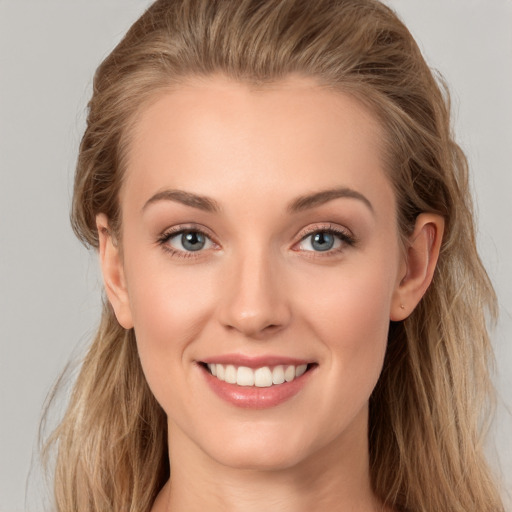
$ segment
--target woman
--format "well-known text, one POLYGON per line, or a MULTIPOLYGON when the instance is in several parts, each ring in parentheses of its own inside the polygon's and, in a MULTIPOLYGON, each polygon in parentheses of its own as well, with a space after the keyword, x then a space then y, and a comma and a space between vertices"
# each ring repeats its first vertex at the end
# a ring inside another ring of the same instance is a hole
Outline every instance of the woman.
POLYGON ((50 441, 58 443, 55 491, 59 510, 253 510, 323 510, 500 511, 503 507, 482 455, 479 429, 490 389, 487 367, 490 351, 484 312, 494 312, 494 293, 476 252, 465 158, 451 137, 447 100, 406 28, 388 8, 373 0, 303 1, 159 1, 151 6, 97 71, 75 182, 72 223, 79 238, 99 251, 107 298, 100 328, 85 360, 66 415, 50 441))

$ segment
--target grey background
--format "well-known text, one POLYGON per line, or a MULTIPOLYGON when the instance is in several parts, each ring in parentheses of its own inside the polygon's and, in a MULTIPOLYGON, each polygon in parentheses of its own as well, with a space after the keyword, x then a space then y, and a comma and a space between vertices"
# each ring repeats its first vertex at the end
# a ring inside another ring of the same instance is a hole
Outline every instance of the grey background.
MULTIPOLYGON (((74 352, 88 343, 98 319, 100 288, 95 254, 90 254, 74 239, 68 221, 74 163, 84 123, 85 106, 90 94, 93 71, 150 1, 139 0, 0 0, 0 512, 25 511, 25 483, 34 451, 41 408, 48 390, 74 352)), ((512 488, 512 336, 512 0, 389 0, 418 40, 429 62, 442 72, 451 86, 456 133, 469 157, 478 207, 479 248, 498 293, 502 316, 493 337, 497 358, 497 385, 500 397, 489 453, 509 492, 512 488)), ((43 510, 36 458, 29 495, 30 510, 43 510)))

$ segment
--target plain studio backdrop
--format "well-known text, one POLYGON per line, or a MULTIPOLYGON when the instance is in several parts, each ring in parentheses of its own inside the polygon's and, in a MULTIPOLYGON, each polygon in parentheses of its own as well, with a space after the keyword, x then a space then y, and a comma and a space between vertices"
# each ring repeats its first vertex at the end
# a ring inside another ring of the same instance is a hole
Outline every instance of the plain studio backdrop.
MULTIPOLYGON (((68 219, 75 161, 95 68, 149 4, 149 0, 0 0, 0 512, 41 511, 44 502, 37 462, 33 457, 42 405, 49 390, 69 359, 89 342, 98 320, 101 288, 95 254, 89 254, 73 236, 68 219), (34 467, 28 504, 24 504, 26 481, 31 463, 34 467)), ((479 249, 498 293, 502 314, 493 338, 497 359, 498 412, 488 450, 496 469, 501 472, 505 488, 512 492, 512 274, 512 0, 389 0, 389 4, 398 11, 420 44, 429 63, 444 75, 452 92, 454 124, 457 137, 469 158, 477 204, 479 249)))

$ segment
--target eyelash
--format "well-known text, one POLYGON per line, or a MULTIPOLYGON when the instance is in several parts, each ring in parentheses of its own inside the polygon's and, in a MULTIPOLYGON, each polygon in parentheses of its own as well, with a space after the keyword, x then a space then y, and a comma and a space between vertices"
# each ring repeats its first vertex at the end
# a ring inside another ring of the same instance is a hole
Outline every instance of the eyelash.
POLYGON ((174 257, 187 259, 188 258, 198 258, 204 250, 193 251, 177 250, 168 244, 169 240, 185 233, 195 233, 200 234, 210 241, 214 246, 218 246, 211 235, 203 228, 196 226, 184 226, 176 226, 166 231, 157 239, 157 243, 162 247, 162 249, 174 257))
POLYGON ((314 235, 320 233, 333 235, 341 241, 341 246, 335 249, 329 249, 324 252, 320 251, 303 251, 309 253, 308 257, 327 257, 336 255, 347 249, 347 246, 351 247, 355 246, 357 242, 355 238, 346 230, 330 224, 325 225, 318 225, 310 228, 303 232, 299 241, 293 246, 295 247, 309 238, 314 235))
MULTIPOLYGON (((313 235, 320 233, 333 235, 341 241, 342 245, 335 249, 329 249, 324 252, 320 251, 301 251, 305 253, 314 253, 307 256, 310 257, 327 257, 335 255, 343 251, 348 247, 352 247, 356 245, 357 241, 348 231, 334 226, 330 224, 311 227, 302 233, 299 241, 295 243, 293 247, 295 247, 303 242, 313 235)), ((203 228, 196 226, 176 226, 166 231, 157 239, 157 243, 161 246, 163 250, 178 258, 196 258, 201 256, 204 251, 201 249, 197 251, 176 250, 168 244, 169 240, 185 233, 197 233, 203 236, 213 244, 218 247, 218 245, 210 234, 203 228)))

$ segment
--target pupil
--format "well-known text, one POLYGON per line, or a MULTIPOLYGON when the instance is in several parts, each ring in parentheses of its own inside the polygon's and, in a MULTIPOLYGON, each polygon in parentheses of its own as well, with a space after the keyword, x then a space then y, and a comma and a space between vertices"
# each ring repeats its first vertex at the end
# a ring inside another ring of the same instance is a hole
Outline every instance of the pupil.
POLYGON ((188 232, 182 234, 182 244, 184 248, 190 251, 197 251, 203 248, 205 244, 205 237, 201 234, 197 232, 188 232))
POLYGON ((334 244, 334 238, 332 234, 323 232, 315 234, 313 238, 312 245, 315 250, 322 251, 330 250, 334 244))

